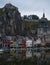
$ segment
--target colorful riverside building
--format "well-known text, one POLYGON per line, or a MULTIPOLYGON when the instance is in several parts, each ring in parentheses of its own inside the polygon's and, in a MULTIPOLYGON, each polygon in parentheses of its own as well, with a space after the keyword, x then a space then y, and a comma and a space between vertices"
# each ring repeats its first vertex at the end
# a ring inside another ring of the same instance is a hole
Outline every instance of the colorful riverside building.
POLYGON ((16 48, 21 48, 22 46, 21 47, 22 40, 23 39, 20 38, 16 39, 16 48))
POLYGON ((31 39, 27 39, 29 40, 26 40, 26 46, 27 48, 31 48, 33 44, 32 40, 31 39))
POLYGON ((5 50, 10 49, 10 44, 11 44, 10 40, 4 39, 3 42, 3 49, 5 50))
POLYGON ((2 37, 0 35, 0 50, 3 46, 2 37))
POLYGON ((22 39, 24 38, 22 36, 18 36, 18 38, 16 40, 16 47, 19 48, 26 48, 26 41, 22 39))
POLYGON ((16 49, 16 41, 14 40, 15 41, 11 41, 10 47, 16 49))
POLYGON ((16 40, 16 44, 18 48, 31 48, 33 43, 32 39, 27 38, 29 39, 25 39, 19 38, 21 39, 16 40))
POLYGON ((26 41, 22 40, 22 44, 21 42, 22 48, 26 48, 26 41))

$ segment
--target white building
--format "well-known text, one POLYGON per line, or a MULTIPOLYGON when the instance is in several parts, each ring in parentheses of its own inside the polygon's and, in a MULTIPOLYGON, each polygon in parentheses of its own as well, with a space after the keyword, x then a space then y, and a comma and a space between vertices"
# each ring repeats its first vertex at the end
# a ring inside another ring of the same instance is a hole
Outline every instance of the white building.
POLYGON ((26 41, 26 47, 32 47, 32 39, 31 41, 30 39, 26 41))
POLYGON ((41 44, 41 39, 39 37, 37 40, 33 42, 33 45, 37 45, 41 44))

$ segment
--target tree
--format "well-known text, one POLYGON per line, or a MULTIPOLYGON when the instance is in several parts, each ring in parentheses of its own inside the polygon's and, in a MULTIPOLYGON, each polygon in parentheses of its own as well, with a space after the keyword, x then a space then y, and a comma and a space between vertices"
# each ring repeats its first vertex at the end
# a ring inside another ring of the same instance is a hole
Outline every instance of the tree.
POLYGON ((27 19, 27 15, 24 15, 23 19, 27 19))
POLYGON ((40 18, 36 15, 32 15, 32 19, 34 20, 38 20, 40 18))

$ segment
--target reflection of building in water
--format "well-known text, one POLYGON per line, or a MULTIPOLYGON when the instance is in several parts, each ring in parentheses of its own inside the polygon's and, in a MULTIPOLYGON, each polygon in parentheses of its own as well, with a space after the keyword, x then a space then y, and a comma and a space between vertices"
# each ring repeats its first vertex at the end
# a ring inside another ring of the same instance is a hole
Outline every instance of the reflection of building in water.
POLYGON ((5 60, 10 57, 10 54, 9 53, 5 53, 4 52, 3 57, 5 60))
POLYGON ((50 58, 50 51, 48 51, 45 53, 47 58, 50 58))
POLYGON ((16 51, 16 58, 19 59, 25 59, 26 55, 26 51, 24 50, 18 50, 20 51, 16 51))
POLYGON ((27 49, 26 54, 26 58, 31 58, 32 56, 32 51, 29 50, 29 52, 27 49))
POLYGON ((37 52, 39 51, 35 52, 37 51, 33 52, 33 56, 35 56, 39 58, 40 56, 41 58, 41 52, 37 52))
POLYGON ((10 57, 16 58, 16 51, 12 50, 11 52, 10 50, 10 57))
POLYGON ((40 58, 40 59, 45 57, 47 57, 45 58, 50 57, 50 53, 45 51, 37 51, 25 50, 18 50, 20 51, 16 51, 16 58, 19 59, 26 59, 31 58, 35 56, 38 58, 40 58))
POLYGON ((22 59, 31 58, 32 56, 32 51, 28 50, 30 51, 26 50, 19 50, 21 51, 16 51, 16 58, 18 59, 22 59))

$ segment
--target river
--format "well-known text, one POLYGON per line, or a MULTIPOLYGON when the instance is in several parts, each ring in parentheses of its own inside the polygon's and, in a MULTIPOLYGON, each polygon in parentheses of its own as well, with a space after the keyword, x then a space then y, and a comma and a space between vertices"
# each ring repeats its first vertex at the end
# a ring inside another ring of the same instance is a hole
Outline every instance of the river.
POLYGON ((1 52, 0 50, 0 65, 50 65, 50 50, 38 50, 40 49, 36 50, 38 49, 34 50, 28 49, 27 50, 23 49, 25 50, 19 49, 21 50, 15 50, 3 51, 1 52))

